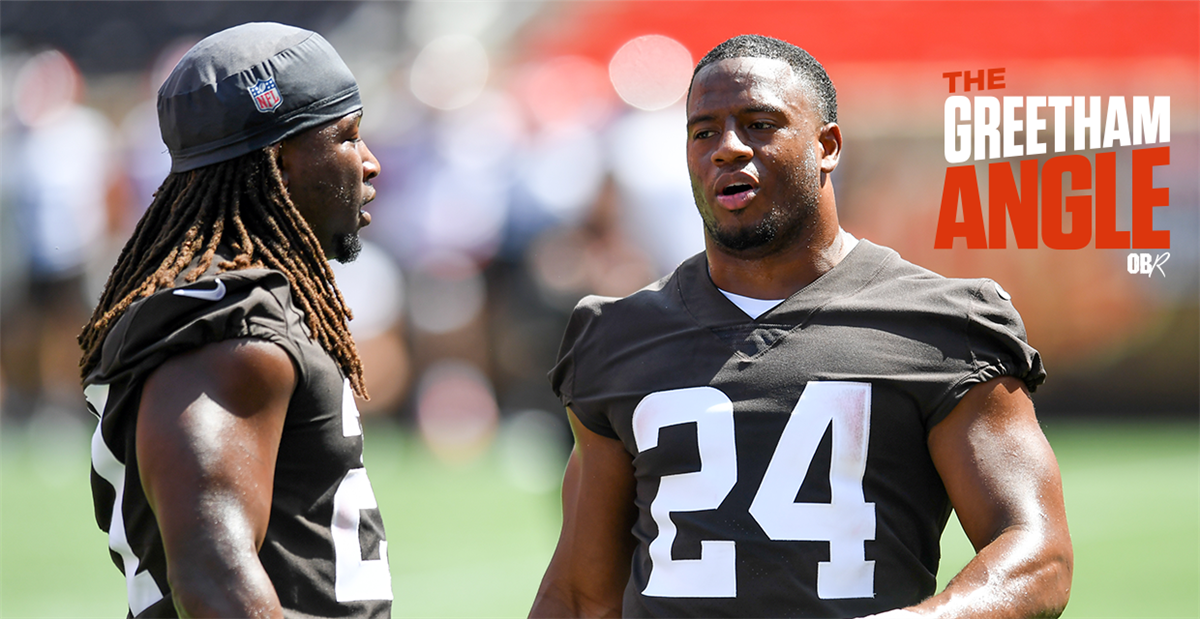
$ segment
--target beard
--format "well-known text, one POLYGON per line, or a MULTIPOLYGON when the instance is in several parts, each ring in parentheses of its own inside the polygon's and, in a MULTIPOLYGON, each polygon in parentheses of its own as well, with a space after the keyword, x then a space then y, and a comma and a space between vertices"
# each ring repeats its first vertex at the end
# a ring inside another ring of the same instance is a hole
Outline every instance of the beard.
POLYGON ((797 226, 797 219, 805 219, 797 216, 797 209, 792 205, 775 204, 763 218, 753 225, 738 227, 720 227, 713 218, 704 218, 705 230, 718 246, 735 253, 747 253, 753 250, 774 245, 777 239, 781 238, 780 232, 784 231, 784 236, 794 237, 797 226))
POLYGON ((362 243, 358 233, 346 233, 334 236, 334 254, 333 259, 343 264, 352 262, 357 259, 362 249, 362 243))
MULTIPOLYGON (((781 199, 774 202, 766 214, 758 221, 748 225, 721 226, 713 215, 711 209, 699 208, 706 233, 720 247, 733 254, 748 258, 765 256, 790 246, 808 230, 817 209, 819 191, 820 173, 812 154, 807 154, 799 167, 789 169, 780 177, 781 199)), ((692 186, 698 208, 704 199, 697 187, 692 186)))

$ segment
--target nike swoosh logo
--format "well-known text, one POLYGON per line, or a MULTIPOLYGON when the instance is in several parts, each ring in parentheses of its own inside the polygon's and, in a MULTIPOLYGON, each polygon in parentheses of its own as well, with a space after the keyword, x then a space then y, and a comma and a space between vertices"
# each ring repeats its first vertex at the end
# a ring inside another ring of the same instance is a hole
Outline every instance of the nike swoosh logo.
POLYGON ((208 301, 219 301, 226 295, 226 288, 224 283, 221 279, 216 279, 216 288, 209 290, 179 289, 172 291, 175 295, 193 298, 208 301))

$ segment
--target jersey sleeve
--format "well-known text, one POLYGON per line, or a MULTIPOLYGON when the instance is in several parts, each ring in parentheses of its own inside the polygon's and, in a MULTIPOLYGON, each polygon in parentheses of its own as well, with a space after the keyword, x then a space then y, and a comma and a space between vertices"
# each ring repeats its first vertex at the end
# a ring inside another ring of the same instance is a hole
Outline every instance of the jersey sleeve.
POLYGON ((618 435, 613 428, 611 422, 597 402, 586 393, 576 392, 589 378, 585 375, 583 382, 577 382, 576 378, 586 360, 602 352, 603 344, 597 341, 598 324, 601 318, 603 297, 589 296, 581 300, 574 309, 562 340, 556 364, 548 375, 552 388, 564 406, 570 408, 587 429, 603 436, 616 439, 618 435))
POLYGON ((972 280, 973 285, 966 290, 966 345, 970 355, 970 366, 967 373, 951 386, 947 396, 935 410, 928 427, 945 418, 970 389, 976 385, 1003 376, 1011 376, 1022 380, 1031 392, 1044 382, 1046 374, 1039 352, 1028 343, 1023 321, 1013 305, 1010 295, 997 283, 989 279, 972 280))
POLYGON ((205 277, 193 284, 161 291, 134 304, 118 322, 105 340, 100 366, 89 383, 111 383, 123 376, 146 376, 169 358, 212 343, 236 338, 257 338, 280 345, 296 362, 301 356, 294 340, 301 315, 292 307, 289 283, 281 273, 264 270, 248 270, 220 274, 215 277, 205 277))

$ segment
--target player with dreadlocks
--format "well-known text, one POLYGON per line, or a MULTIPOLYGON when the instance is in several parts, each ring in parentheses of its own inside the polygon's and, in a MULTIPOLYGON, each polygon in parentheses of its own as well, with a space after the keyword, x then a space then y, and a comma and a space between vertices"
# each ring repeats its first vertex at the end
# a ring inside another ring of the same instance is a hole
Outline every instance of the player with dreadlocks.
MULTIPOLYGON (((218 264, 219 271, 253 268, 273 268, 285 274, 305 314, 307 324, 323 346, 334 355, 359 395, 365 395, 361 364, 345 321, 352 315, 333 281, 332 272, 310 228, 287 195, 273 148, 267 147, 236 159, 168 176, 123 250, 92 317, 79 339, 85 353, 80 363, 84 379, 99 363, 101 347, 108 330, 133 302, 172 285, 180 274, 190 284, 211 267, 217 248, 224 242, 238 253, 233 259, 218 264)), ((343 262, 353 260, 357 253, 356 236, 346 235, 342 252, 334 256, 343 262)))
POLYGON ((392 595, 382 523, 362 462, 362 434, 353 395, 366 396, 360 360, 347 326, 351 316, 326 260, 352 261, 361 249, 357 231, 371 220, 361 208, 375 196, 370 182, 380 166, 358 134, 363 107, 354 77, 331 46, 317 33, 279 24, 255 23, 228 29, 204 39, 185 55, 158 93, 159 124, 172 157, 172 169, 120 255, 92 317, 79 337, 85 397, 100 421, 92 443, 92 487, 98 525, 109 534, 110 554, 126 578, 131 617, 388 616, 392 595))

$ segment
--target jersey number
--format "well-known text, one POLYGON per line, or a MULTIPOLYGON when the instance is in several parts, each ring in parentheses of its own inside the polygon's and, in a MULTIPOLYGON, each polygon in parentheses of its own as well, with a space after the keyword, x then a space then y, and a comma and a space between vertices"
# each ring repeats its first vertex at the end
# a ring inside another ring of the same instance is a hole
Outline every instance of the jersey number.
MULTIPOLYGON (((335 597, 339 602, 369 600, 393 600, 386 540, 379 540, 379 559, 364 559, 360 533, 363 511, 377 509, 378 505, 364 467, 348 470, 334 494, 331 530, 335 553, 335 597)), ((342 415, 344 437, 362 435, 359 413, 347 378, 344 382, 342 415)))
MULTIPOLYGON (((873 597, 874 561, 866 561, 864 542, 875 538, 876 520, 874 503, 865 502, 862 483, 865 470, 869 432, 871 387, 868 383, 810 381, 790 415, 749 511, 771 540, 828 541, 830 560, 818 562, 817 593, 823 599, 873 597), (832 425, 832 448, 829 478, 831 494, 830 503, 798 503, 794 502, 825 431, 832 425)), ((659 532, 648 546, 652 567, 643 595, 661 597, 736 597, 736 542, 727 540, 702 540, 700 559, 672 559, 671 552, 677 530, 670 513, 717 509, 738 481, 732 402, 723 392, 708 386, 651 393, 639 403, 633 414, 633 430, 639 452, 657 447, 660 428, 685 423, 695 423, 701 464, 700 471, 663 476, 650 510, 659 532)))
POLYGON ((363 511, 377 509, 377 503, 365 470, 358 467, 347 472, 334 495, 334 514, 331 528, 335 551, 335 597, 339 602, 369 600, 392 600, 390 571, 387 559, 387 540, 379 540, 379 559, 364 559, 360 533, 363 511))

